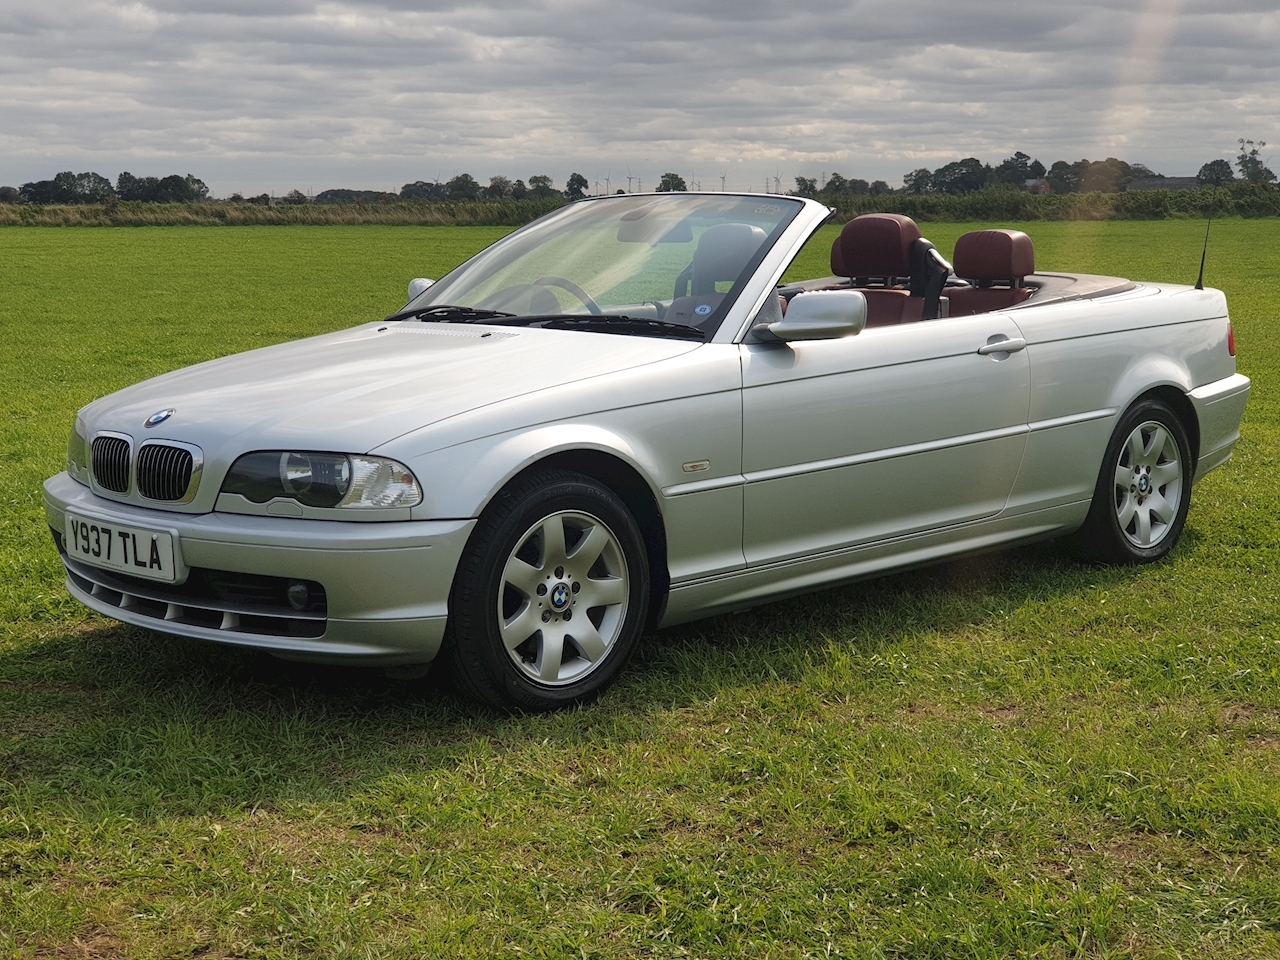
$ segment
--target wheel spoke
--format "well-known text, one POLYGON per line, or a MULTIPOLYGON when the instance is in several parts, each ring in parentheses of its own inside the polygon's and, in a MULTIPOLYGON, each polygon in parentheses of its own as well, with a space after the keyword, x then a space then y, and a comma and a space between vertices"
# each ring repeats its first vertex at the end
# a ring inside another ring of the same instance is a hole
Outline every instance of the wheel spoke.
POLYGON ((1164 428, 1157 425, 1144 451, 1144 463, 1151 466, 1155 465, 1167 442, 1168 436, 1164 428))
POLYGON ((533 604, 526 602, 518 612, 511 618, 501 623, 499 628, 504 645, 509 652, 522 644, 540 628, 542 624, 533 604))
POLYGON ((578 598, 578 606, 588 609, 619 604, 625 601, 627 594, 627 582, 620 578, 609 578, 607 579, 589 579, 582 582, 582 589, 578 598))
POLYGON ((1136 513, 1137 523, 1136 536, 1139 543, 1145 546, 1150 544, 1151 540, 1151 521, 1150 512, 1145 504, 1137 508, 1136 513))
POLYGON ((503 575, 504 582, 515 587, 524 593, 526 597, 532 597, 539 583, 543 582, 544 575, 542 571, 517 557, 512 557, 508 562, 503 575))
POLYGON ((607 651, 607 646, 604 640, 590 621, 585 618, 580 626, 577 622, 576 617, 570 634, 575 644, 584 656, 593 663, 601 659, 607 651))
POLYGON ((603 526, 597 524, 591 528, 578 544, 570 558, 580 573, 584 578, 611 540, 611 536, 603 526))
POLYGON ((1176 511, 1173 505, 1158 493, 1153 493, 1147 500, 1144 506, 1150 514, 1154 515, 1159 521, 1167 524, 1172 522, 1176 511))
POLYGON ((1132 521, 1137 509, 1136 499, 1127 493, 1124 500, 1118 509, 1117 514, 1118 523, 1121 529, 1127 531, 1129 526, 1132 521))
POLYGON ((1172 482, 1181 478, 1181 467, 1177 461, 1170 461, 1154 466, 1151 473, 1152 484, 1158 489, 1162 488, 1172 482))
POLYGON ((1136 467, 1141 464, 1144 455, 1144 451, 1141 432, 1141 428, 1137 428, 1130 435, 1126 444, 1128 452, 1129 466, 1136 467))
POLYGON ((563 657, 564 635, 560 630, 544 630, 536 664, 539 679, 545 682, 553 682, 559 679, 561 663, 563 657))
POLYGON ((1120 465, 1117 465, 1114 480, 1116 487, 1128 491, 1133 481, 1133 472, 1131 468, 1120 465))
POLYGON ((564 519, 560 514, 546 518, 542 525, 543 543, 543 569, 553 567, 563 562, 566 558, 566 552, 564 526, 564 519))

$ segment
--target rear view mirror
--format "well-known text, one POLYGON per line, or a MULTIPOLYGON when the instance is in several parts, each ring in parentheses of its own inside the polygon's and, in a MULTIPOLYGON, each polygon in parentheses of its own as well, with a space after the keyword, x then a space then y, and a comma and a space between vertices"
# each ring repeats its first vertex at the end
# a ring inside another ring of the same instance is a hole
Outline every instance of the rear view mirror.
POLYGON ((410 302, 427 289, 434 284, 434 280, 425 278, 416 278, 411 280, 408 286, 408 299, 410 302))
POLYGON ((793 341, 831 339, 859 334, 864 328, 867 320, 867 304, 865 296, 859 291, 837 290, 803 292, 792 297, 781 320, 758 324, 752 328, 753 334, 760 340, 793 341))

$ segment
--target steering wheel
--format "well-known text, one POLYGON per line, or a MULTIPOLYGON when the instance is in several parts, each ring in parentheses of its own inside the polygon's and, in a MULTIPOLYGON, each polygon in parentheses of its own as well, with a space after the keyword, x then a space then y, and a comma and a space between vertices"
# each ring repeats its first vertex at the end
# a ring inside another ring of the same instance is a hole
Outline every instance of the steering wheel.
POLYGON ((586 291, 576 284, 565 278, 557 276, 545 276, 533 282, 532 286, 554 286, 565 290, 581 301, 591 314, 598 316, 604 315, 602 309, 586 291))

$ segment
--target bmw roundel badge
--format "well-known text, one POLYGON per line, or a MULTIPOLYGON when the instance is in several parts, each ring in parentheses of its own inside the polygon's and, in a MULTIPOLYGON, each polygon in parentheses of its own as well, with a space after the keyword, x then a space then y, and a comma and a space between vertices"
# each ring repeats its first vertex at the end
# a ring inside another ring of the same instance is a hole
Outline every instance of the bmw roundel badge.
POLYGON ((712 305, 705 303, 696 306, 693 312, 699 316, 708 316, 713 310, 712 305))
POLYGON ((170 418, 176 411, 174 408, 166 408, 153 414, 144 421, 144 426, 148 428, 156 426, 170 418))

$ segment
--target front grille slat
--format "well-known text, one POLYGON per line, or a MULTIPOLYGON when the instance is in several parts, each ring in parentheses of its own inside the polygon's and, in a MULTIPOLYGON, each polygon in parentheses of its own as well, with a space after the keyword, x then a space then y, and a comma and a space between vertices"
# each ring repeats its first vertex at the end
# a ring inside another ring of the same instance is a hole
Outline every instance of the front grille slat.
POLYGON ((94 439, 91 448, 91 456, 94 478, 102 488, 117 493, 125 493, 129 490, 130 442, 124 438, 113 436, 99 436, 94 439))
POLYGON ((172 502, 182 500, 187 493, 192 477, 194 462, 191 452, 183 448, 161 443, 147 443, 141 449, 138 456, 137 471, 139 494, 150 500, 172 502))

